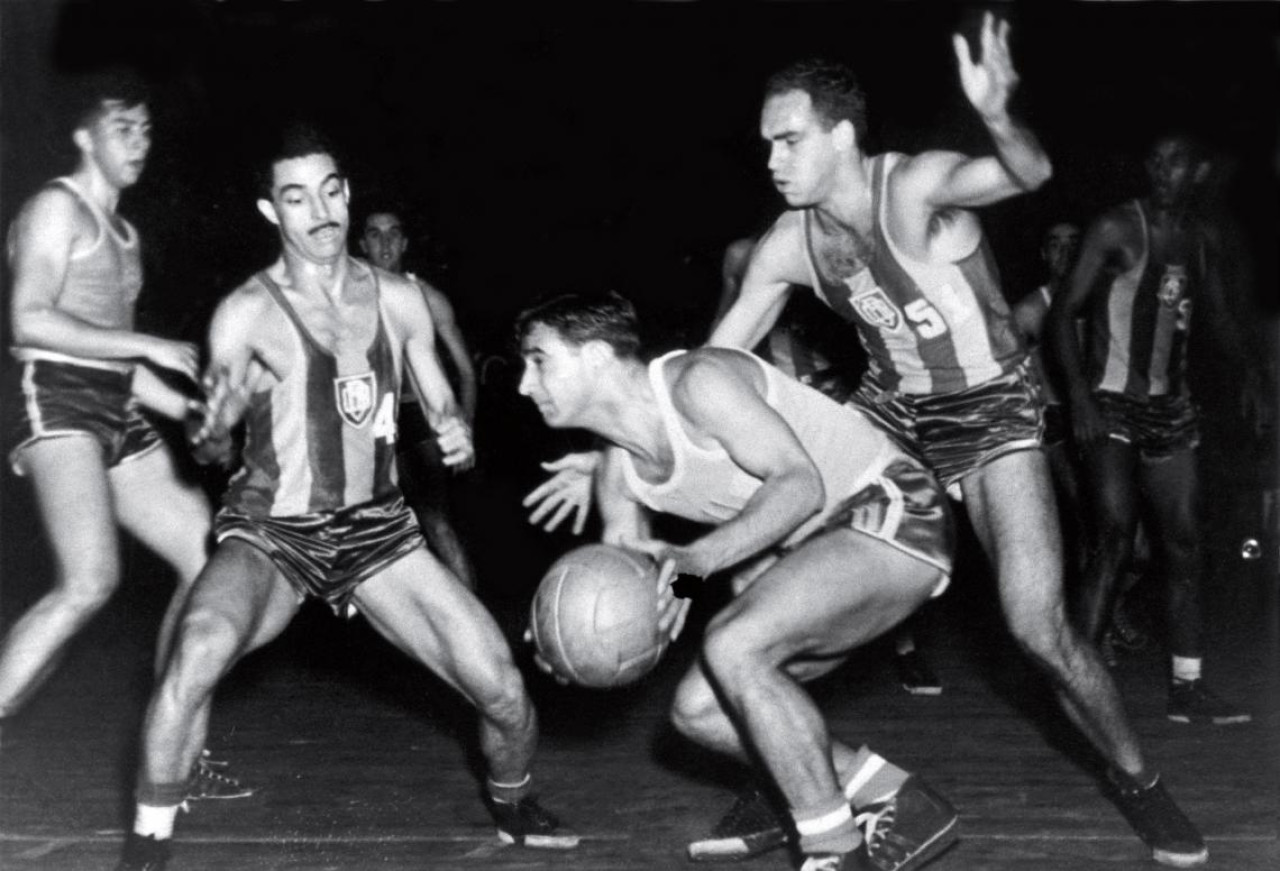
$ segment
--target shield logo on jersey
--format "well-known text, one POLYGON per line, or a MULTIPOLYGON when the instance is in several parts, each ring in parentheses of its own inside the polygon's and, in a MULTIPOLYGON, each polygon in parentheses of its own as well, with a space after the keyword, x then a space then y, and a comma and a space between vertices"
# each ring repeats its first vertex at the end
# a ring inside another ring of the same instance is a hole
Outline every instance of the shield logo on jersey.
POLYGON ((1182 265, 1171 264, 1166 266, 1161 278, 1158 293, 1158 298, 1163 305, 1170 308, 1177 307, 1180 301, 1186 294, 1188 282, 1188 276, 1186 267, 1182 265))
POLYGON ((359 375, 338 377, 334 379, 334 385, 337 408, 344 421, 356 428, 362 428, 369 420, 374 408, 374 400, 376 393, 376 377, 373 371, 359 375))
POLYGON ((872 289, 851 298, 850 302, 861 318, 870 324, 883 330, 896 331, 902 326, 903 321, 901 312, 877 285, 872 289))

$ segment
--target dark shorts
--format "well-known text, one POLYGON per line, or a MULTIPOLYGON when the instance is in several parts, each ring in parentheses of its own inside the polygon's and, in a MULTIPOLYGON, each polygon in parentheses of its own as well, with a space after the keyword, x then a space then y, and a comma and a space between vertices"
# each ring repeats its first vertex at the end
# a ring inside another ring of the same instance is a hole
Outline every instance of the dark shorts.
POLYGON ((865 377, 852 402, 883 426, 907 452, 920 459, 934 474, 952 498, 961 499, 960 481, 969 473, 1011 452, 1041 448, 1044 425, 1042 396, 1026 362, 1010 373, 969 389, 947 393, 923 395, 903 394, 881 388, 870 375, 865 377))
POLYGON ((944 591, 949 583, 955 542, 955 534, 950 507, 946 495, 932 474, 913 459, 902 457, 891 461, 873 480, 839 505, 812 535, 818 535, 839 528, 847 528, 870 536, 938 569, 943 575, 932 595, 936 597, 944 591))
POLYGON ((1200 443, 1197 409, 1189 397, 1181 396, 1161 396, 1139 399, 1122 394, 1101 391, 1094 394, 1106 423, 1109 438, 1130 445, 1138 450, 1143 460, 1160 460, 1178 453, 1194 450, 1200 443))
POLYGON ((1048 403, 1044 409, 1044 427, 1043 444, 1047 447, 1062 445, 1068 441, 1071 435, 1068 416, 1064 406, 1057 403, 1048 403))
POLYGON ((266 553, 300 597, 313 596, 324 600, 338 615, 351 617, 355 610, 350 601, 358 585, 418 547, 426 546, 415 516, 406 506, 400 493, 388 498, 333 511, 283 517, 253 517, 224 508, 214 516, 214 529, 218 543, 230 538, 241 538, 266 553))
POLYGON ((29 445, 41 440, 70 437, 90 437, 101 446, 105 465, 110 468, 147 454, 161 445, 161 436, 141 413, 131 393, 132 372, 40 359, 21 363, 21 402, 16 403, 10 427, 10 463, 17 474, 24 474, 21 452, 29 445))

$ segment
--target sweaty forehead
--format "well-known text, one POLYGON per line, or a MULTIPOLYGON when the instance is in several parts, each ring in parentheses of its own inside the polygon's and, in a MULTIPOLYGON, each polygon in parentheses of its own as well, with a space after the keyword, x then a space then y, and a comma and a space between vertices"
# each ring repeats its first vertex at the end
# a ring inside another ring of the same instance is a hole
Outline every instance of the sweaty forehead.
POLYGON ((400 220, 393 215, 386 213, 374 213, 367 218, 365 224, 366 231, 375 231, 384 233, 394 229, 401 229, 402 226, 400 220))
POLYGON ((121 100, 105 100, 102 104, 102 110, 97 120, 101 124, 105 126, 117 122, 129 122, 137 124, 145 123, 150 121, 150 115, 147 106, 141 103, 130 106, 126 106, 121 100))
POLYGON ((799 130, 811 124, 816 120, 811 97, 806 91, 793 90, 769 96, 765 101, 761 115, 761 135, 767 139, 782 135, 789 131, 799 130))

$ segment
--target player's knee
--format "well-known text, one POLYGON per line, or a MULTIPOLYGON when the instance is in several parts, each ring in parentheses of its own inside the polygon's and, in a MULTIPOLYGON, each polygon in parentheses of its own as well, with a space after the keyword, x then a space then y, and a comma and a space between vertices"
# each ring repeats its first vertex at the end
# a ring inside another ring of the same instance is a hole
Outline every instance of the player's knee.
POLYGON ((688 738, 696 740, 705 730, 705 724, 719 712, 719 705, 710 686, 703 681, 693 682, 686 681, 678 689, 673 700, 669 716, 672 725, 678 733, 688 738))
POLYGON ((480 685, 471 687, 469 694, 481 715, 492 722, 508 728, 521 727, 532 717, 532 707, 521 675, 514 662, 508 661, 500 664, 490 672, 491 676, 480 685))
POLYGON ((713 622, 705 634, 702 655, 707 668, 721 684, 732 684, 761 667, 762 643, 753 629, 739 621, 713 622))
POLYGON ((1071 659, 1071 650, 1081 643, 1079 636, 1072 630, 1061 608, 1055 607, 1016 616, 1009 621, 1009 627, 1016 642, 1032 659, 1054 671, 1064 668, 1071 659))
POLYGON ((180 623, 169 670, 184 685, 196 686, 205 682, 201 679, 206 676, 212 686, 244 645, 246 640, 233 622, 222 615, 208 610, 194 609, 186 614, 180 623))

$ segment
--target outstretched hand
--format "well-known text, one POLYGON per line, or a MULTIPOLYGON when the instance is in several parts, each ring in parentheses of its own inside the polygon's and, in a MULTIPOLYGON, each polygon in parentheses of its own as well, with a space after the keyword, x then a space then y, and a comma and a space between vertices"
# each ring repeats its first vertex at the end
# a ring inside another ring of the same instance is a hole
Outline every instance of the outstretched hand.
POLYGON ((576 536, 582 533, 591 508, 593 476, 601 458, 598 451, 588 451, 568 454, 554 461, 542 463, 542 469, 555 474, 528 494, 521 503, 524 507, 533 509, 527 519, 532 525, 541 525, 544 531, 553 532, 570 514, 574 515, 572 530, 576 536))
POLYGON ((966 96, 983 119, 998 119, 1006 116, 1009 101, 1019 81, 1008 46, 1009 22, 986 12, 983 17, 980 39, 980 59, 974 63, 966 38, 959 34, 953 34, 953 43, 958 62, 961 84, 966 96))

